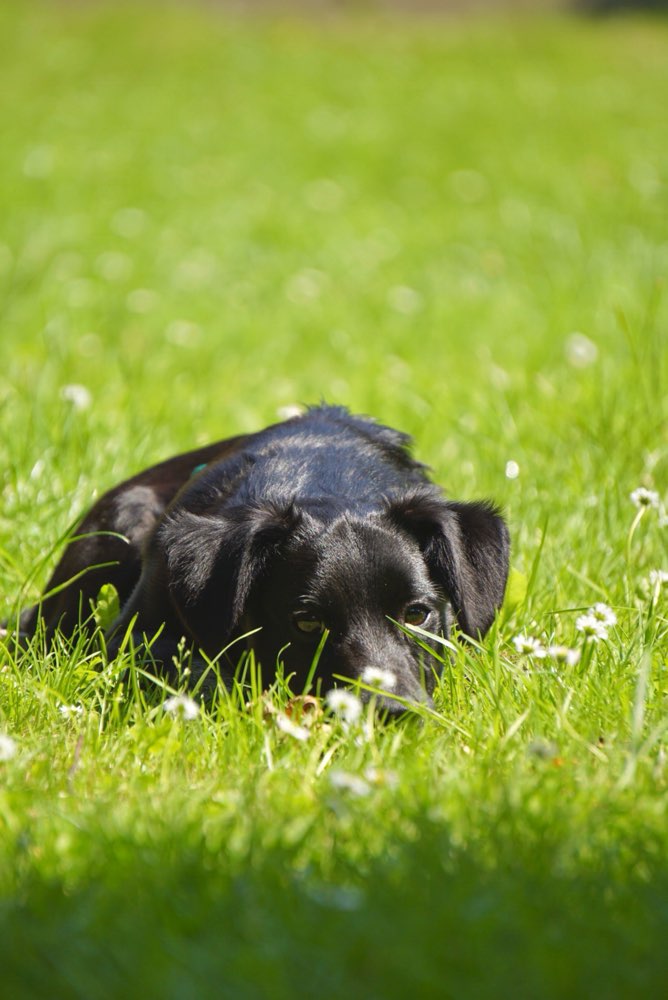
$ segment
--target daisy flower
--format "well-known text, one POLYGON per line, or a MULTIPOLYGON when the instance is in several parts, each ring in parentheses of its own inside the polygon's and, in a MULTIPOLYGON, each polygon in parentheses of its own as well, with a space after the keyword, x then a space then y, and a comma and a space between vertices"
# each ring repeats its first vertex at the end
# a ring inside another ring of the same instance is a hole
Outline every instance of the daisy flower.
POLYGON ((659 508, 660 504, 660 500, 659 495, 656 491, 650 490, 644 487, 639 487, 631 492, 630 497, 633 504, 639 509, 648 507, 659 508))
POLYGON ((362 673, 361 678, 362 682, 372 687, 390 690, 394 688, 396 684, 396 678, 395 674, 382 668, 374 667, 366 667, 362 673))
POLYGON ((518 653, 522 655, 531 656, 538 658, 545 658, 546 651, 539 639, 532 636, 518 635, 513 638, 513 643, 518 653))
POLYGON ((69 384, 62 387, 60 393, 61 399, 71 403, 75 410, 84 410, 89 408, 92 402, 92 396, 89 390, 85 386, 78 384, 69 384))
POLYGON ((330 783, 335 789, 349 792, 354 795, 360 797, 368 795, 371 790, 370 785, 361 776, 342 770, 332 770, 329 775, 329 779, 330 783))
POLYGON ((364 779, 372 785, 384 786, 390 788, 396 788, 399 783, 399 778, 397 773, 392 770, 381 769, 374 767, 367 767, 364 772, 364 779))
POLYGON ((8 761, 16 755, 17 749, 17 744, 13 738, 5 734, 0 734, 0 762, 8 761))
POLYGON ((335 714, 341 718, 344 723, 349 724, 354 724, 360 717, 362 710, 362 703, 358 697, 348 690, 342 689, 331 689, 325 696, 325 702, 328 708, 335 714))
POLYGON ((576 621, 575 626, 577 630, 582 633, 585 638, 597 642, 608 638, 608 632, 607 628, 601 619, 596 617, 593 614, 589 613, 579 617, 576 621))
POLYGON ((83 714, 83 706, 79 705, 73 705, 61 704, 59 707, 60 714, 65 718, 70 718, 73 716, 79 716, 83 714))
POLYGON ((617 616, 611 608, 602 602, 598 602, 590 609, 589 614, 604 625, 607 628, 611 627, 617 623, 617 616))
POLYGON ((164 703, 164 709, 166 713, 179 718, 185 721, 190 721, 194 719, 198 716, 200 709, 198 704, 191 698, 182 694, 168 698, 164 703))
POLYGON ((558 663, 564 664, 568 666, 573 666, 579 662, 580 656, 580 651, 563 645, 556 644, 550 645, 547 649, 547 655, 553 659, 558 663))
POLYGON ((276 725, 281 731, 297 740, 304 742, 309 738, 310 734, 309 730, 305 727, 297 724, 290 719, 287 715, 283 713, 276 714, 276 725))

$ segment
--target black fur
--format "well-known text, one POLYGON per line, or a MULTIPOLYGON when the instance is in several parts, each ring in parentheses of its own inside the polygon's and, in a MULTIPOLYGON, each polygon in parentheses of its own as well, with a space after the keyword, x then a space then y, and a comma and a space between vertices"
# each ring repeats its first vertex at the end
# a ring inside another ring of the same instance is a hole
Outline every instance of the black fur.
POLYGON ((492 504, 448 502, 408 451, 409 437, 337 407, 321 406, 255 434, 229 439, 156 465, 104 494, 84 519, 45 589, 66 586, 22 615, 21 629, 30 635, 42 616, 50 636, 57 629, 68 635, 83 624, 102 583, 112 582, 118 590, 122 610, 109 635, 112 651, 132 624, 136 641, 161 633, 151 652, 168 668, 182 638, 193 652, 213 659, 235 639, 259 628, 249 639, 268 676, 280 655, 297 686, 305 681, 324 628, 329 632, 317 667, 324 691, 335 683, 334 675, 358 678, 366 667, 380 667, 396 675, 395 694, 407 699, 424 700, 433 686, 433 662, 423 663, 420 647, 394 623, 424 617, 423 629, 446 635, 454 620, 463 633, 477 637, 487 632, 503 599, 508 567, 508 533, 500 514, 492 504))

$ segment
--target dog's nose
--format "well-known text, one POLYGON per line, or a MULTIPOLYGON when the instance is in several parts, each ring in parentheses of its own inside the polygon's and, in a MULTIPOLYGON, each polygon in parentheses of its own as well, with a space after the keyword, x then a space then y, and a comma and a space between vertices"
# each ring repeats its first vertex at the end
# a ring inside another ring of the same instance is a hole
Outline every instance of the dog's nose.
POLYGON ((369 666, 360 672, 360 679, 365 686, 360 693, 363 701, 368 702, 373 699, 379 710, 395 715, 399 715, 409 710, 410 705, 422 705, 428 707, 433 707, 431 696, 417 678, 411 675, 407 676, 399 669, 378 668, 369 666))

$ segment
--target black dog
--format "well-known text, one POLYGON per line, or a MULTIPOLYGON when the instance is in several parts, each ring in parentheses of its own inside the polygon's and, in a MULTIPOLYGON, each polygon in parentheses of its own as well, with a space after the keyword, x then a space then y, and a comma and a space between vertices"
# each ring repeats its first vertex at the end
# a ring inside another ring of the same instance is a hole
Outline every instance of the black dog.
POLYGON ((492 504, 448 502, 408 452, 409 437, 337 407, 321 406, 255 434, 232 438, 156 465, 105 493, 81 523, 48 584, 42 603, 22 614, 21 631, 32 634, 41 616, 50 636, 57 629, 68 636, 83 623, 103 583, 115 584, 122 610, 110 633, 112 651, 130 627, 140 645, 159 633, 150 653, 168 669, 180 642, 195 653, 214 659, 236 638, 258 629, 245 643, 252 647, 266 671, 273 671, 279 655, 298 687, 306 678, 326 629, 328 633, 317 665, 323 691, 334 685, 334 674, 358 679, 367 667, 379 667, 395 676, 394 695, 422 701, 434 685, 433 671, 416 642, 398 626, 411 624, 445 636, 455 621, 462 632, 477 637, 485 633, 503 599, 508 567, 508 536, 504 522, 492 504))

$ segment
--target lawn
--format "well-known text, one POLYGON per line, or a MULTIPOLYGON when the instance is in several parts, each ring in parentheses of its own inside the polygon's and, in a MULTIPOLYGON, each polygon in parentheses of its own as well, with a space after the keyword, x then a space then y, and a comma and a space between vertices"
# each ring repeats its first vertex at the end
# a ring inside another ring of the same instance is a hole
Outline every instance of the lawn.
POLYGON ((9 617, 37 595, 77 518, 105 487, 177 451, 275 421, 285 408, 326 398, 408 431, 435 478, 455 498, 493 497, 506 511, 512 535, 512 587, 496 626, 480 648, 463 642, 446 662, 434 712, 382 726, 368 710, 353 724, 317 707, 307 718, 281 682, 261 698, 251 663, 241 684, 189 719, 164 692, 142 689, 129 658, 106 664, 97 643, 0 650, 0 989, 11 1000, 34 998, 341 998, 632 998, 663 995, 668 975, 668 186, 668 23, 660 19, 444 19, 352 14, 321 17, 235 16, 215 7, 10 2, 0 8, 0 277, 2 313, 0 395, 0 612, 9 617), (600 623, 587 626, 588 609, 602 605, 600 623))

